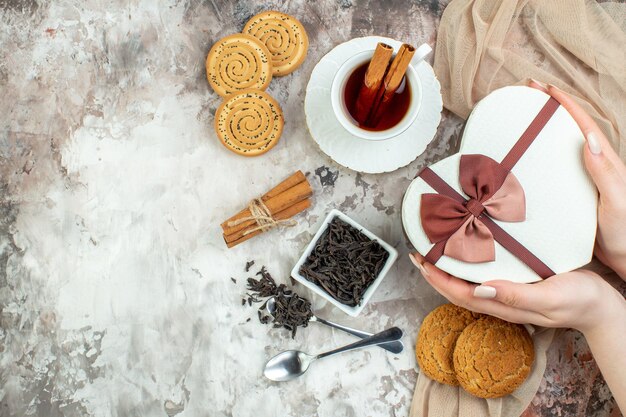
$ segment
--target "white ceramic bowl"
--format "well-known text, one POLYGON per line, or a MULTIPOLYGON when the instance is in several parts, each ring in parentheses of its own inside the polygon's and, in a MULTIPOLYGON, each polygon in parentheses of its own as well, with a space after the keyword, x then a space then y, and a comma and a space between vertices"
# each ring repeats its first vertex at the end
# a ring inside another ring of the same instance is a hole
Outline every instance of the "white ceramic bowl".
POLYGON ((358 137, 369 140, 384 140, 397 136, 407 130, 417 117, 422 99, 422 91, 420 79, 412 65, 409 65, 405 74, 409 82, 411 90, 411 98, 408 110, 403 118, 394 126, 388 129, 380 131, 372 131, 360 128, 350 114, 345 104, 344 97, 345 86, 350 76, 354 70, 363 64, 371 60, 375 50, 367 50, 356 54, 344 62, 338 70, 333 79, 331 90, 331 102, 335 115, 342 126, 350 133, 358 137))
POLYGON ((340 211, 332 209, 323 222, 320 228, 306 248, 304 252, 294 267, 291 272, 291 276, 299 282, 349 315, 355 317, 359 315, 394 263, 398 255, 397 250, 361 225, 340 211), (320 237, 328 227, 329 223, 336 217, 337 217, 359 230, 369 238, 376 241, 389 253, 389 257, 379 274, 366 291, 360 305, 353 307, 343 304, 331 296, 322 288, 307 279, 299 273, 299 269, 305 262, 320 237))

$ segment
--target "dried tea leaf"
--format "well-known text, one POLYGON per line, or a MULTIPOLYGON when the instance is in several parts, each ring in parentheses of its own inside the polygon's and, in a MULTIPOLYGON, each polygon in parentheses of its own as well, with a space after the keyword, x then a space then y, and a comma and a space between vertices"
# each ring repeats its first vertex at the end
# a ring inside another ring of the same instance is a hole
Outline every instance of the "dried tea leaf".
POLYGON ((330 295, 343 304, 354 307, 360 304, 366 291, 379 275, 389 256, 388 252, 382 247, 378 241, 369 239, 364 233, 337 217, 329 223, 328 227, 317 241, 311 253, 299 270, 300 274, 310 281, 321 287, 330 295))
MULTIPOLYGON (((266 299, 257 311, 260 323, 269 324, 271 317, 268 315, 264 315, 268 297, 275 297, 276 309, 272 323, 275 328, 284 328, 290 331, 293 339, 299 326, 306 327, 313 314, 310 301, 300 296, 284 284, 278 285, 263 265, 256 275, 262 277, 258 279, 251 277, 247 279, 247 288, 249 291, 247 301, 251 307, 253 301, 258 302, 262 301, 259 297, 266 299)), ((245 298, 242 303, 245 304, 246 300, 245 298)))

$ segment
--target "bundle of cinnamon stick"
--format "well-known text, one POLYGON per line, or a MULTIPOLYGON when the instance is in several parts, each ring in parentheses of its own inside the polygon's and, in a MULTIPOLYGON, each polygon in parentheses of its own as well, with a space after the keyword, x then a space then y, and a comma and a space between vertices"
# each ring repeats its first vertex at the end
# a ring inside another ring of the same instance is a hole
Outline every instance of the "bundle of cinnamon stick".
POLYGON ((407 69, 415 52, 415 47, 403 43, 392 62, 393 47, 383 43, 378 43, 373 56, 367 68, 362 86, 357 97, 355 117, 358 122, 369 127, 375 127, 383 116, 396 92, 401 84, 407 69))
POLYGON ((228 248, 233 247, 282 223, 287 223, 292 217, 310 207, 311 203, 312 188, 302 171, 298 171, 259 198, 252 201, 248 208, 244 209, 221 224, 223 231, 223 237, 228 248))

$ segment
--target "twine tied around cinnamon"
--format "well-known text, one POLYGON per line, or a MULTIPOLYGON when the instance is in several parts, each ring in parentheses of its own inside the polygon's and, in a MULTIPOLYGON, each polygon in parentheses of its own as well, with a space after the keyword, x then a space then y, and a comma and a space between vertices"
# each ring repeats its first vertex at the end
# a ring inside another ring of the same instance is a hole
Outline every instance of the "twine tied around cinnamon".
POLYGON ((256 222, 258 226, 248 229, 243 232, 243 237, 258 230, 262 230, 264 232, 279 226, 292 227, 298 223, 293 219, 276 220, 272 215, 272 214, 261 198, 256 198, 251 200, 248 207, 250 211, 251 215, 240 219, 228 222, 228 226, 232 227, 245 222, 252 220, 256 222))

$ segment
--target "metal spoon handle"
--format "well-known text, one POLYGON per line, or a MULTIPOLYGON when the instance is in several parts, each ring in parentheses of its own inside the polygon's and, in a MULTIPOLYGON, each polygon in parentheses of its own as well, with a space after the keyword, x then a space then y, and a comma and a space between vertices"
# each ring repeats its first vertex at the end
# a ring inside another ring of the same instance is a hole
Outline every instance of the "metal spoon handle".
MULTIPOLYGON (((339 324, 332 322, 316 316, 314 316, 314 320, 321 323, 329 326, 343 331, 363 339, 368 338, 374 334, 355 329, 339 324)), ((391 342, 378 344, 379 347, 384 349, 392 353, 397 354, 403 352, 403 346, 402 342, 398 341, 391 342)))
POLYGON ((392 327, 360 341, 344 346, 340 348, 323 353, 316 356, 315 359, 320 359, 335 354, 352 350, 382 343, 390 342, 399 340, 402 337, 403 333, 398 327, 392 327))

